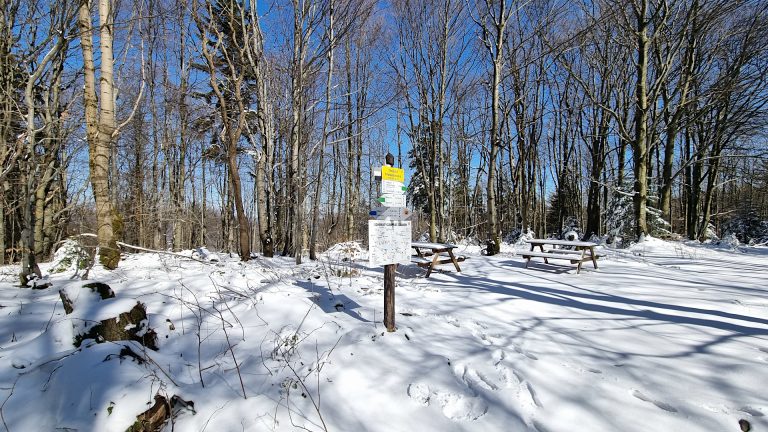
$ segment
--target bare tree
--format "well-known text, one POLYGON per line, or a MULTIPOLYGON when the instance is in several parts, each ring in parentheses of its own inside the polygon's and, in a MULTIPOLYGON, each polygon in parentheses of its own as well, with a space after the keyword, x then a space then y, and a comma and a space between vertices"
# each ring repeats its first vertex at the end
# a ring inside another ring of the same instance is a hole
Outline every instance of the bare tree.
POLYGON ((216 98, 222 126, 222 134, 225 151, 231 195, 236 213, 238 225, 239 254, 242 261, 250 260, 250 240, 249 223, 243 203, 241 180, 238 159, 238 145, 246 126, 248 101, 246 92, 248 73, 245 67, 246 52, 250 45, 249 34, 245 32, 247 24, 245 19, 249 17, 240 3, 231 1, 217 3, 209 0, 201 4, 197 0, 193 0, 191 7, 192 15, 201 38, 199 48, 205 61, 211 89, 216 98))
POLYGON ((87 141, 89 145, 89 160, 91 184, 96 208, 97 232, 99 247, 99 260, 106 269, 114 269, 119 265, 120 256, 113 224, 117 216, 112 198, 110 175, 110 160, 114 151, 115 140, 121 128, 130 121, 141 98, 142 90, 138 95, 132 112, 123 124, 118 125, 116 121, 116 100, 117 92, 114 75, 114 20, 116 13, 113 2, 109 0, 98 0, 100 62, 99 93, 97 98, 96 73, 93 46, 93 35, 95 31, 91 18, 91 1, 82 1, 78 11, 78 22, 83 60, 85 120, 87 141))
MULTIPOLYGON (((21 172, 23 184, 23 228, 21 237, 22 257, 22 266, 20 276, 21 285, 26 287, 33 274, 40 276, 36 255, 42 253, 41 245, 36 244, 36 240, 42 243, 42 230, 47 186, 53 178, 58 150, 51 147, 46 154, 50 160, 46 165, 38 156, 40 146, 44 146, 38 139, 38 134, 46 133, 48 138, 53 138, 54 122, 58 122, 58 114, 54 120, 51 111, 47 111, 48 116, 41 115, 36 98, 40 96, 36 91, 36 86, 43 75, 49 72, 49 67, 53 66, 50 75, 54 88, 60 76, 68 43, 68 34, 75 9, 62 5, 52 5, 50 27, 44 41, 35 49, 45 52, 41 60, 34 59, 34 50, 28 61, 35 66, 26 78, 24 93, 25 118, 26 128, 23 138, 25 145, 21 165, 21 172), (42 117, 43 126, 40 126, 39 117, 42 117)), ((52 101, 58 110, 58 92, 56 88, 52 101)), ((50 141, 54 148, 57 144, 57 139, 50 141)))
POLYGON ((500 131, 500 89, 502 78, 504 59, 504 40, 508 21, 514 10, 513 5, 504 0, 494 1, 486 0, 478 6, 478 17, 472 17, 480 28, 482 41, 492 64, 493 71, 490 85, 491 101, 490 146, 489 152, 487 184, 488 242, 486 251, 489 256, 500 252, 501 238, 497 212, 496 193, 496 167, 498 154, 502 147, 500 131))

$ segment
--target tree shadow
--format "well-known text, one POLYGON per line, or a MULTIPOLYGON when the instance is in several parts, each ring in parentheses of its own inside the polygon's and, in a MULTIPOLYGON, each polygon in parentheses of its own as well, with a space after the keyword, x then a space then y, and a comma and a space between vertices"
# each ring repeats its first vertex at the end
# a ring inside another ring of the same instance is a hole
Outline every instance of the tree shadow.
POLYGON ((346 314, 355 319, 363 322, 370 323, 371 321, 362 317, 358 309, 362 306, 344 294, 340 293, 334 293, 329 287, 309 281, 296 281, 297 285, 312 294, 311 300, 321 308, 325 313, 337 313, 341 312, 346 314))

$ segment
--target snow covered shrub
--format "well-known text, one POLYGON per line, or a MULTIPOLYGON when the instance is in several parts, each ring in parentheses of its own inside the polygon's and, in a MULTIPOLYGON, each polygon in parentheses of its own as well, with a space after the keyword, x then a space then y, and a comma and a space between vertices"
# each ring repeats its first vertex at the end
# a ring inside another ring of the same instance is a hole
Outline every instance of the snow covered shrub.
POLYGON ((574 216, 568 216, 563 222, 560 233, 560 237, 565 240, 575 241, 580 239, 582 235, 582 229, 581 231, 579 220, 574 216))
POLYGON ((612 243, 621 244, 624 238, 632 238, 634 235, 634 222, 632 192, 617 187, 611 195, 604 216, 608 237, 607 242, 612 243))
POLYGON ((722 230, 725 235, 732 234, 742 243, 747 244, 755 244, 768 242, 768 221, 761 219, 755 208, 747 208, 740 211, 734 216, 723 224, 722 230))
POLYGON ((352 267, 353 263, 364 256, 364 252, 359 242, 351 241, 336 244, 330 247, 325 253, 326 258, 329 260, 332 273, 338 277, 351 277, 360 275, 360 270, 352 267))
POLYGON ((709 223, 706 228, 703 235, 704 241, 718 241, 719 239, 718 235, 717 235, 715 226, 713 224, 709 223))
POLYGON ((515 229, 505 235, 502 240, 504 244, 505 243, 510 244, 514 244, 518 242, 521 238, 522 237, 522 233, 520 229, 515 229))
POLYGON ((325 253, 328 258, 337 261, 355 261, 362 257, 364 254, 363 250, 359 242, 351 241, 349 242, 337 243, 329 248, 325 253))
POLYGON ((717 242, 717 245, 728 249, 735 250, 740 246, 740 242, 737 237, 735 233, 729 233, 717 242))
POLYGON ((90 256, 78 241, 71 239, 66 239, 59 248, 55 251, 50 269, 50 273, 62 273, 71 270, 75 271, 84 269, 90 266, 90 256))
POLYGON ((205 247, 199 247, 192 252, 192 257, 205 261, 214 263, 216 262, 220 262, 220 257, 216 254, 211 252, 205 247))
POLYGON ((651 235, 657 238, 668 238, 672 236, 670 224, 667 221, 663 219, 661 210, 649 205, 647 208, 647 221, 649 232, 651 235))
MULTIPOLYGON (((629 181, 624 184, 622 188, 615 188, 604 214, 607 230, 608 237, 605 242, 609 243, 622 244, 624 239, 634 239, 636 221, 634 210, 632 183, 629 181)), ((671 236, 669 223, 664 220, 659 209, 648 205, 646 208, 646 218, 649 234, 654 237, 665 238, 671 236)))

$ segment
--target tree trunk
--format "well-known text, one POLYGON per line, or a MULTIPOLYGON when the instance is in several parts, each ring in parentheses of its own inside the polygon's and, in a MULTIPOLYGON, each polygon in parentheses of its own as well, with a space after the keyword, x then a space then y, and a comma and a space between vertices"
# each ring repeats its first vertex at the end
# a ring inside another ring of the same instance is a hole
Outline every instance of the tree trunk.
POLYGON ((97 234, 99 249, 99 260, 106 269, 116 269, 120 259, 120 254, 114 237, 112 221, 114 212, 109 192, 109 161, 115 125, 114 97, 113 56, 113 28, 111 4, 109 0, 99 0, 98 6, 100 27, 99 26, 101 62, 100 96, 97 101, 92 37, 93 31, 88 2, 83 2, 79 10, 79 25, 84 68, 84 96, 86 131, 89 148, 89 160, 91 183, 96 208, 97 234))
POLYGON ((330 0, 329 9, 329 16, 328 33, 329 37, 328 68, 325 93, 325 103, 321 141, 319 151, 320 152, 316 185, 313 198, 311 229, 311 234, 309 247, 310 259, 317 260, 317 240, 320 199, 322 191, 321 187, 323 180, 325 149, 327 144, 328 130, 331 100, 331 91, 333 72, 334 46, 335 42, 334 35, 334 1, 330 0))
MULTIPOLYGON (((493 255, 499 253, 501 240, 498 223, 496 203, 496 161, 498 152, 501 145, 499 138, 498 126, 499 112, 499 87, 501 79, 501 64, 497 59, 494 64, 492 91, 492 110, 491 133, 491 143, 488 167, 487 189, 488 211, 488 229, 489 241, 487 253, 493 255)), ((502 38, 500 31, 499 40, 502 38)))
POLYGON ((648 112, 647 86, 648 72, 648 49, 649 41, 647 33, 649 24, 647 18, 648 0, 642 0, 640 7, 636 12, 636 20, 637 24, 636 33, 637 50, 636 77, 636 106, 634 119, 635 137, 632 143, 635 181, 633 199, 635 220, 635 233, 638 239, 648 234, 647 219, 648 176, 647 126, 648 112))
POLYGON ((347 39, 345 47, 346 73, 347 94, 346 97, 347 119, 347 135, 346 139, 347 147, 347 165, 345 180, 345 198, 346 232, 345 241, 350 241, 354 239, 354 205, 353 201, 354 169, 354 149, 353 138, 354 132, 353 128, 352 77, 351 40, 347 39))

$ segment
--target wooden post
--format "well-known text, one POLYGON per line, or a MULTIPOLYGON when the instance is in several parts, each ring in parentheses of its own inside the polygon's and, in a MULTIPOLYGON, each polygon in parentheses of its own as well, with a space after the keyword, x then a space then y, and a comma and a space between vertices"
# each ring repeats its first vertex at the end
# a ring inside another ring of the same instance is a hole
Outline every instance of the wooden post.
MULTIPOLYGON (((384 323, 388 332, 393 332, 396 330, 395 325, 395 286, 396 264, 384 265, 384 323)), ((394 163, 394 157, 390 152, 385 157, 385 163, 391 167, 394 163)))
POLYGON ((393 332, 396 330, 395 325, 395 277, 397 264, 384 265, 384 323, 388 332, 393 332))

